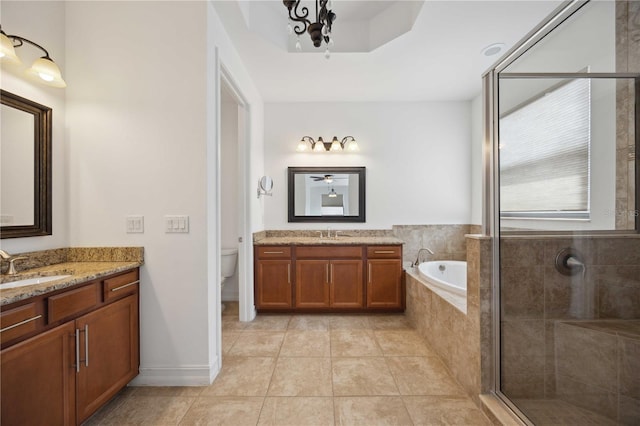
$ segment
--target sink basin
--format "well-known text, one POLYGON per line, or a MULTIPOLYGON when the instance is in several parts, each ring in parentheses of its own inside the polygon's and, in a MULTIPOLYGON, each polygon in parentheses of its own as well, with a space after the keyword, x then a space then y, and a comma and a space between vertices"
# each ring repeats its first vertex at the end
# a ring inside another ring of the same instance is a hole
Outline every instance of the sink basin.
POLYGON ((0 284, 0 290, 2 290, 32 285, 44 283, 51 281, 62 279, 72 276, 70 275, 53 275, 51 276, 47 276, 37 277, 10 282, 0 284))

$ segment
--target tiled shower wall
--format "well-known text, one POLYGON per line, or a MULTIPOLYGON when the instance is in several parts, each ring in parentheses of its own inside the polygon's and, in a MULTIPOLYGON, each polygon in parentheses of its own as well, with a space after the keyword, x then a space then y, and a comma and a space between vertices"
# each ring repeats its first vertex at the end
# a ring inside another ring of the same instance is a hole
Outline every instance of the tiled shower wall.
MULTIPOLYGON (((617 84, 616 108, 617 114, 616 121, 617 125, 616 166, 616 229, 634 229, 637 212, 635 208, 635 166, 636 152, 635 141, 636 133, 634 118, 634 85, 627 80, 620 80, 617 84)), ((640 72, 640 1, 616 1, 616 72, 640 72)))
POLYGON ((631 353, 639 354, 640 336, 633 332, 640 317, 640 240, 637 236, 621 237, 592 236, 588 237, 558 238, 525 237, 502 237, 501 248, 502 389, 509 398, 561 399, 616 419, 635 412, 640 420, 640 358, 623 368, 631 372, 632 383, 618 388, 618 376, 623 362, 630 359, 631 353), (572 247, 578 252, 586 266, 584 281, 581 274, 566 276, 559 273, 554 266, 556 254, 565 247, 572 247), (571 309, 572 290, 581 287, 593 290, 593 313, 579 317, 571 309), (585 327, 586 323, 611 324, 613 319, 623 330, 628 330, 622 342, 615 331, 604 332, 602 327, 585 327))

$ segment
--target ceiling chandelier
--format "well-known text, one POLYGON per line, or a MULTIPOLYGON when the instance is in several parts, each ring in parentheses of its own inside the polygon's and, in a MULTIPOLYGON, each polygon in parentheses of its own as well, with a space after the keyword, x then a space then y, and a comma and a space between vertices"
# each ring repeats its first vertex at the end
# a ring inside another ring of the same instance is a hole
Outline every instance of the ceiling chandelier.
POLYGON ((325 57, 328 59, 330 55, 329 47, 333 45, 333 40, 331 35, 332 25, 336 18, 336 14, 331 9, 331 0, 315 0, 316 11, 315 16, 315 22, 312 22, 308 19, 309 15, 309 9, 305 6, 299 8, 301 0, 283 0, 284 5, 288 8, 289 18, 288 30, 291 35, 294 31, 298 38, 296 42, 296 49, 301 51, 301 46, 299 36, 307 30, 315 47, 320 47, 323 41, 328 45, 325 51, 325 57), (294 26, 291 22, 295 22, 294 26))

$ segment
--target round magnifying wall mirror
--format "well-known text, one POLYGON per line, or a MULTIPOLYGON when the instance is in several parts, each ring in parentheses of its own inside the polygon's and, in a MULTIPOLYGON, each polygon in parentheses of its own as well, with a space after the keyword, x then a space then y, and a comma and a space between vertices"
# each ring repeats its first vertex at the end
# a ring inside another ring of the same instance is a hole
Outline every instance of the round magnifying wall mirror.
POLYGON ((259 179, 258 186, 258 198, 262 195, 272 195, 271 192, 273 188, 273 181, 271 177, 267 176, 264 176, 259 179))

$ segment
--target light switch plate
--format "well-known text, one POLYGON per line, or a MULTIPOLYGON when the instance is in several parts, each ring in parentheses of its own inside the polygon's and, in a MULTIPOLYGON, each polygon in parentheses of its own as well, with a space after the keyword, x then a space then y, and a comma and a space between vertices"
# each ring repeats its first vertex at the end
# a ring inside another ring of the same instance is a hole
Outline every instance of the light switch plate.
POLYGON ((126 217, 126 233, 144 233, 144 216, 140 215, 130 215, 126 217))
POLYGON ((164 215, 165 233, 189 233, 189 215, 164 215))

